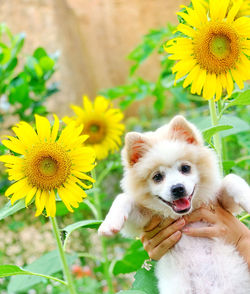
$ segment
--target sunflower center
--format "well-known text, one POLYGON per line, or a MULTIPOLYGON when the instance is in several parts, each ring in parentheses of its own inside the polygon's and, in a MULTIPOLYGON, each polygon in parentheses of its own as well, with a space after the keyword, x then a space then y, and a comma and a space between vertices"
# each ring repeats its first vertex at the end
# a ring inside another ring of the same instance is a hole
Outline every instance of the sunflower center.
POLYGON ((89 135, 89 137, 87 140, 88 143, 93 144, 99 143, 103 141, 106 136, 107 131, 107 127, 105 122, 100 120, 96 120, 96 119, 88 122, 87 125, 85 122, 84 133, 89 135))
POLYGON ((30 184, 40 189, 49 190, 57 188, 61 186, 66 181, 71 169, 71 161, 66 150, 63 149, 59 144, 55 142, 56 143, 40 143, 34 146, 26 156, 25 161, 25 174, 30 184))
POLYGON ((92 133, 96 133, 100 130, 100 126, 98 125, 91 125, 90 128, 90 132, 92 133))
POLYGON ((194 40, 194 55, 200 67, 204 69, 208 72, 218 74, 226 72, 230 69, 234 67, 238 59, 240 52, 240 43, 239 38, 237 33, 230 24, 223 22, 211 22, 202 29, 197 34, 194 40))
POLYGON ((54 176, 56 174, 58 167, 57 163, 54 158, 50 157, 46 157, 42 159, 41 160, 39 166, 39 170, 42 175, 50 177, 50 176, 54 176))
POLYGON ((225 36, 219 36, 215 35, 211 40, 210 47, 211 52, 216 58, 221 59, 225 58, 229 55, 231 51, 230 46, 230 40, 225 36))

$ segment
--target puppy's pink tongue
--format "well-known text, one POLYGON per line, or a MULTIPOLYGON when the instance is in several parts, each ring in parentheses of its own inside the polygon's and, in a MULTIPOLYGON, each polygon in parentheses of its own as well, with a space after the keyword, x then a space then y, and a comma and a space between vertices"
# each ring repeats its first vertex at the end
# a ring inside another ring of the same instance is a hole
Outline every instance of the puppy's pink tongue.
POLYGON ((180 211, 183 210, 184 210, 190 207, 190 202, 188 198, 183 198, 173 201, 173 203, 175 206, 176 210, 180 211))

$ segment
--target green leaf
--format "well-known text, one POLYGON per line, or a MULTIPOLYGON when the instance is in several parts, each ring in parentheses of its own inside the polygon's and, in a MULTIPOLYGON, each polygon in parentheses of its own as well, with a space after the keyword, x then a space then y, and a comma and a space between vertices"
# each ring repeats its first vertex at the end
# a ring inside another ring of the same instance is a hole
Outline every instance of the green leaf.
POLYGON ((24 78, 23 76, 19 75, 12 80, 10 84, 10 88, 9 101, 11 104, 16 104, 14 103, 19 102, 24 106, 28 106, 30 101, 29 100, 29 86, 27 82, 24 78))
POLYGON ((41 67, 45 72, 53 69, 54 65, 55 65, 55 61, 49 57, 47 56, 45 56, 41 58, 39 62, 41 67))
POLYGON ((41 278, 51 279, 66 285, 66 282, 57 278, 50 276, 37 273, 25 270, 22 268, 18 266, 14 265, 0 265, 0 277, 2 278, 10 276, 25 275, 43 277, 41 278))
POLYGON ((211 139, 213 135, 224 130, 232 129, 234 127, 230 125, 216 125, 218 126, 211 127, 203 131, 203 136, 205 141, 209 143, 211 143, 211 139))
POLYGON ((44 48, 40 47, 39 47, 34 51, 33 55, 35 58, 39 60, 44 57, 47 57, 47 54, 44 48))
POLYGON ((24 44, 25 38, 26 37, 25 33, 21 33, 17 35, 14 38, 14 46, 13 55, 16 56, 21 50, 24 44))
POLYGON ((130 75, 132 76, 141 64, 152 54, 155 49, 161 47, 161 45, 166 38, 171 35, 172 29, 173 28, 169 25, 166 27, 155 30, 150 30, 149 33, 144 36, 142 42, 128 55, 128 59, 129 59, 135 62, 131 67, 130 70, 130 75))
POLYGON ((0 64, 5 64, 10 60, 11 56, 11 52, 9 48, 0 48, 0 64))
POLYGON ((0 209, 0 220, 1 220, 11 215, 24 208, 25 208, 25 203, 23 199, 18 201, 13 205, 12 206, 10 201, 4 206, 0 209))
POLYGON ((66 237, 64 241, 64 250, 66 247, 66 245, 70 235, 73 231, 79 228, 88 228, 97 229, 100 225, 103 222, 100 220, 83 220, 85 221, 80 221, 72 224, 68 226, 61 230, 66 234, 66 237))
POLYGON ((114 275, 130 273, 135 271, 139 269, 142 265, 145 260, 149 258, 148 254, 144 249, 140 240, 136 240, 138 241, 133 242, 131 246, 121 260, 116 261, 116 262, 113 268, 113 273, 114 275))
POLYGON ((26 271, 20 267, 15 265, 0 265, 0 276, 1 278, 14 275, 18 275, 23 274, 21 275, 30 274, 30 272, 26 271))
POLYGON ((225 174, 229 173, 232 168, 236 165, 236 162, 235 161, 227 160, 228 161, 223 161, 223 169, 225 172, 225 174))
POLYGON ((124 290, 126 291, 120 291, 116 293, 118 294, 146 294, 146 292, 138 290, 124 290))
POLYGON ((32 56, 28 56, 27 59, 25 66, 25 69, 35 78, 41 79, 40 78, 42 77, 43 73, 41 66, 39 65, 37 60, 32 56))
POLYGON ((228 108, 235 105, 250 105, 250 90, 245 90, 247 91, 241 92, 240 93, 234 100, 230 101, 229 102, 226 107, 227 108, 228 108))
MULTIPOLYGON (((23 268, 24 271, 39 274, 46 275, 51 275, 60 271, 62 271, 61 261, 60 260, 58 251, 54 250, 42 256, 29 265, 23 268)), ((16 276, 12 277, 8 286, 8 292, 12 293, 24 291, 41 282, 46 281, 45 277, 37 276, 16 276)), ((67 254, 66 257, 69 265, 73 264, 77 257, 76 255, 71 255, 67 254)))
POLYGON ((95 229, 99 228, 99 227, 102 222, 101 220, 83 220, 85 221, 80 221, 67 226, 61 230, 65 232, 68 234, 70 234, 75 230, 79 228, 88 228, 95 229))
POLYGON ((5 69, 6 72, 10 72, 13 71, 16 66, 18 62, 18 59, 15 57, 11 59, 8 63, 5 69))
MULTIPOLYGON (((221 137, 225 137, 242 132, 246 132, 250 130, 250 127, 248 123, 240 118, 232 115, 223 115, 219 123, 222 125, 232 125, 233 127, 234 128, 222 131, 221 132, 221 137)), ((201 131, 208 129, 211 125, 211 118, 207 116, 208 117, 202 116, 204 117, 198 117, 190 121, 195 124, 201 131)))
POLYGON ((0 24, 0 36, 4 34, 5 33, 6 33, 11 41, 13 38, 13 36, 10 30, 6 24, 5 23, 1 23, 3 24, 0 24))
POLYGON ((135 280, 132 287, 133 290, 138 290, 143 291, 147 294, 159 294, 159 293, 157 285, 157 278, 155 277, 154 268, 153 266, 149 271, 143 268, 138 270, 134 277, 135 280))

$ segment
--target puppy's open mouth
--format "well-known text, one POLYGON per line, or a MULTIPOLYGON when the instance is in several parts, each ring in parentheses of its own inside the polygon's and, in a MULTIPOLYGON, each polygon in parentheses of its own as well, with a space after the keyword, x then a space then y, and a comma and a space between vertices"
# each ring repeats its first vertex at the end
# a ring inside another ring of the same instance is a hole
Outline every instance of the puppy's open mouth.
POLYGON ((191 200, 194 193, 195 187, 193 191, 189 196, 183 197, 177 200, 173 200, 172 202, 167 201, 161 197, 159 196, 157 196, 159 199, 172 208, 175 212, 180 214, 188 212, 191 208, 191 200))

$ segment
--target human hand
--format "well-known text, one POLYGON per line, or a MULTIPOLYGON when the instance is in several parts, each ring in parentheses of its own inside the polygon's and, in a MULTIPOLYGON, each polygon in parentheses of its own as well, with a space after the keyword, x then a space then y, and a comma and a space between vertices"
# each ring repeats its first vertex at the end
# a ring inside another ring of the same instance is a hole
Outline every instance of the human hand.
POLYGON ((196 210, 189 215, 184 216, 186 224, 199 221, 204 221, 210 224, 212 224, 205 227, 197 228, 192 228, 188 227, 183 229, 182 232, 189 236, 198 237, 204 237, 211 238, 215 237, 223 239, 226 243, 233 244, 241 255, 247 262, 250 269, 250 230, 232 214, 226 210, 219 204, 209 207, 203 207, 196 210))
POLYGON ((182 234, 180 230, 184 227, 185 223, 185 219, 181 218, 176 221, 172 219, 168 218, 163 221, 161 217, 157 216, 153 216, 149 224, 144 228, 144 232, 141 237, 141 240, 143 244, 144 248, 148 253, 150 258, 155 260, 159 260, 166 252, 178 242, 182 234))
POLYGON ((184 217, 186 224, 195 222, 199 221, 203 221, 212 224, 205 227, 196 228, 188 227, 183 229, 182 232, 189 236, 198 237, 204 237, 211 238, 216 237, 224 239, 228 243, 235 245, 237 245, 240 240, 248 231, 247 227, 228 211, 221 207, 219 203, 218 204, 206 207, 202 207, 196 210, 189 215, 185 215, 184 217))

